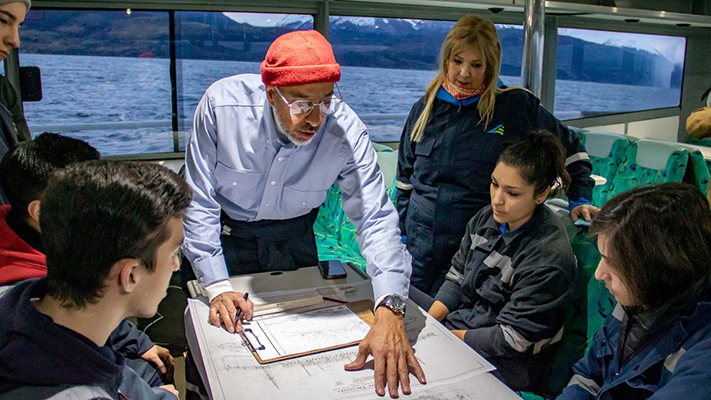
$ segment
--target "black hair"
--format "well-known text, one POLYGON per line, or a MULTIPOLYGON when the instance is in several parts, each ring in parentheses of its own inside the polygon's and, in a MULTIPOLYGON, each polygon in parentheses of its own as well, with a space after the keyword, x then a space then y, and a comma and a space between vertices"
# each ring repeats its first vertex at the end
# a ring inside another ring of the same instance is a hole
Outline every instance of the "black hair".
POLYGON ((192 193, 185 181, 167 168, 151 163, 110 161, 92 161, 74 165, 56 172, 51 178, 42 198, 40 223, 46 254, 48 270, 47 283, 48 293, 69 307, 83 307, 101 297, 109 272, 114 264, 123 259, 138 259, 144 267, 151 271, 155 270, 155 255, 158 248, 170 237, 169 222, 171 218, 181 217, 191 201, 192 193))
POLYGON ((24 219, 27 215, 27 207, 32 201, 40 199, 51 174, 57 169, 66 167, 72 163, 100 159, 100 154, 96 149, 84 141, 53 133, 45 132, 32 140, 20 142, 13 147, 3 158, 0 164, 0 183, 11 204, 13 213, 24 219))
POLYGON ((498 162, 502 162, 509 166, 517 168, 522 178, 528 183, 534 186, 534 195, 540 194, 554 185, 559 178, 565 190, 570 186, 571 178, 565 167, 565 151, 558 137, 545 130, 538 130, 529 133, 524 140, 506 148, 499 157, 498 162))
POLYGON ((709 287, 711 268, 711 211, 707 200, 698 188, 692 185, 677 183, 664 183, 656 186, 636 188, 618 195, 607 201, 593 221, 589 232, 594 235, 604 234, 608 244, 606 256, 611 267, 616 271, 638 305, 648 308, 654 307, 673 297, 696 293, 709 287))

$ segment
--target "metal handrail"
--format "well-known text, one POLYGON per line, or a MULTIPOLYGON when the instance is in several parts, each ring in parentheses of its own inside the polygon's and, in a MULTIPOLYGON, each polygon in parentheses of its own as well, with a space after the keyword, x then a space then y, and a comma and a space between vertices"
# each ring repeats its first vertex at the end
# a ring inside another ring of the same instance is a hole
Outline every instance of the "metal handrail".
MULTIPOLYGON (((172 132, 172 124, 171 120, 149 120, 145 121, 121 121, 111 122, 89 123, 57 124, 30 125, 31 132, 70 132, 85 131, 108 130, 134 129, 141 128, 169 128, 172 132)), ((364 114, 360 115, 361 119, 365 121, 371 121, 394 120, 407 118, 408 114, 404 113, 392 113, 388 114, 364 114)), ((192 119, 181 119, 181 126, 192 126, 192 119)))
MULTIPOLYGON (((125 121, 94 123, 52 124, 30 125, 30 130, 35 133, 46 132, 68 132, 87 131, 131 129, 146 128, 165 128, 169 131, 172 131, 172 124, 170 120, 148 120, 146 121, 125 121)), ((562 121, 608 115, 617 113, 606 111, 558 111, 554 115, 562 121)), ((405 119, 409 115, 405 113, 384 113, 380 114, 359 114, 360 118, 364 121, 379 121, 405 119)), ((192 119, 180 119, 181 126, 192 127, 192 119)))

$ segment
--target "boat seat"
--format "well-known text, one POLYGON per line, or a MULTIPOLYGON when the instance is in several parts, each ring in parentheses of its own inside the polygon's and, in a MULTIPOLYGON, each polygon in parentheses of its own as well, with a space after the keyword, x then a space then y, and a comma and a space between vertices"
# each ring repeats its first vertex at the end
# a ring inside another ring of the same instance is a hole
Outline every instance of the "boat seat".
POLYGON ((689 152, 683 145, 672 143, 650 140, 637 140, 629 145, 625 152, 625 156, 614 177, 608 192, 608 199, 618 194, 637 187, 666 182, 682 182, 687 171, 687 166, 689 162, 689 152))
POLYGON ((608 198, 609 191, 615 176, 624 158, 625 153, 631 142, 630 138, 624 135, 605 132, 596 132, 588 131, 583 133, 586 149, 593 167, 592 173, 603 177, 607 180, 605 184, 594 186, 592 202, 596 206, 601 207, 608 198))
MULTIPOLYGON (((342 193, 339 186, 335 184, 329 189, 325 203, 321 206, 314 226, 317 248, 320 260, 328 260, 335 259, 345 262, 349 261, 365 271, 366 263, 360 252, 359 246, 356 240, 357 231, 355 227, 342 210, 342 193)), ((395 176, 397 168, 397 152, 388 146, 373 143, 379 166, 383 174, 384 180, 388 194, 392 198, 395 176)))
POLYGON ((691 183, 698 187, 700 191, 706 195, 709 193, 709 181, 711 178, 708 165, 702 153, 697 149, 689 147, 688 149, 689 153, 689 165, 687 171, 687 176, 685 176, 685 182, 691 183))

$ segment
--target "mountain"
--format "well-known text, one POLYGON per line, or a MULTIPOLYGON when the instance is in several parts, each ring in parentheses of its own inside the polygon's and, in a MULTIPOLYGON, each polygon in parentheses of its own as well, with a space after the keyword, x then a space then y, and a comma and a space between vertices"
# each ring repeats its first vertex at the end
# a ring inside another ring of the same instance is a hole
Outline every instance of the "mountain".
MULTIPOLYGON (((129 15, 122 11, 87 11, 33 10, 28 13, 22 33, 22 52, 31 53, 139 57, 169 57, 169 18, 166 12, 134 12, 129 15)), ((453 22, 361 17, 330 17, 330 39, 338 62, 345 66, 357 66, 402 69, 436 69, 439 49, 453 22)), ((312 29, 313 17, 309 15, 288 15, 272 21, 269 26, 252 26, 242 13, 241 20, 230 13, 208 12, 175 12, 177 57, 191 59, 261 61, 271 42, 281 34, 297 29, 312 29)), ((682 65, 675 65, 662 55, 614 43, 597 44, 562 34, 559 38, 557 77, 563 79, 668 87, 677 86, 682 65)), ((497 30, 503 48, 501 75, 516 76, 520 74, 523 45, 523 30, 517 27, 499 26, 497 30)))

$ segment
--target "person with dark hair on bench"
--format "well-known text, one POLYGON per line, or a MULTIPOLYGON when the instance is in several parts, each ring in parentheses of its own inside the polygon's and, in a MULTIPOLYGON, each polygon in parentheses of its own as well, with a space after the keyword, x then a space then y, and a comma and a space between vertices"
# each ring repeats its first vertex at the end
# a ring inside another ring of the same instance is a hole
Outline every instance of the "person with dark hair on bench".
POLYGON ((698 400, 711 398, 711 248, 711 213, 708 202, 696 186, 677 183, 664 183, 656 186, 636 188, 609 199, 591 224, 591 232, 595 237, 602 257, 595 273, 596 280, 602 281, 617 301, 617 305, 596 334, 587 355, 574 366, 574 375, 558 400, 626 399, 671 399, 698 400))

